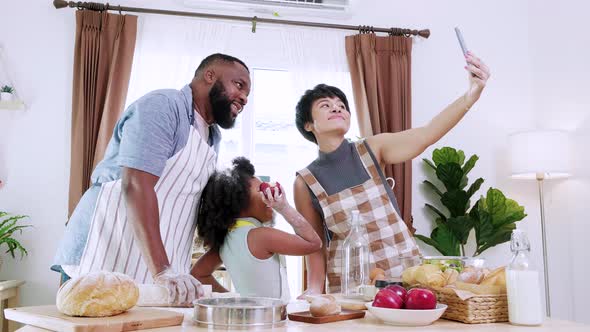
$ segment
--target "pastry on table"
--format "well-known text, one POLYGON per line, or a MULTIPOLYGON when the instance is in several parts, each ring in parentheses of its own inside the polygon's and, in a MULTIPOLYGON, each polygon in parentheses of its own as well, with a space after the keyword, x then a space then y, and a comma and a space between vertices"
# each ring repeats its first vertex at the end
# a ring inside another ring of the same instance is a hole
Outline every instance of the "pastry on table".
POLYGON ((64 283, 59 289, 57 294, 56 303, 58 310, 64 314, 71 316, 92 317, 102 317, 113 316, 124 312, 136 305, 139 297, 139 290, 133 279, 123 273, 100 271, 102 272, 94 272, 71 279, 64 283))

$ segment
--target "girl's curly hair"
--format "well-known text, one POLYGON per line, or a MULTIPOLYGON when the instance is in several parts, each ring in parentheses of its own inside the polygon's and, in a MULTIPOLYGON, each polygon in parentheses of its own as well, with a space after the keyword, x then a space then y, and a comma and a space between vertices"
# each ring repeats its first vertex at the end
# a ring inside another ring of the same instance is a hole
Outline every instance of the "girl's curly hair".
POLYGON ((232 160, 233 168, 222 171, 215 171, 204 188, 200 203, 199 211, 197 219, 197 234, 200 240, 207 247, 211 249, 219 249, 223 243, 229 229, 235 224, 235 220, 239 215, 240 212, 248 206, 250 202, 249 195, 250 181, 254 176, 255 172, 255 168, 247 158, 243 157, 238 157, 232 160))

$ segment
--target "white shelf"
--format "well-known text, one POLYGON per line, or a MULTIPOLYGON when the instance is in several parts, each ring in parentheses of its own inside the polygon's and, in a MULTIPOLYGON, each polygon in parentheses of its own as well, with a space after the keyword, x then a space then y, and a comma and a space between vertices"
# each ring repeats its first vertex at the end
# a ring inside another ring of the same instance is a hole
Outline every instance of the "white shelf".
POLYGON ((8 101, 4 101, 0 100, 0 110, 23 110, 25 109, 25 105, 23 101, 19 100, 8 101))

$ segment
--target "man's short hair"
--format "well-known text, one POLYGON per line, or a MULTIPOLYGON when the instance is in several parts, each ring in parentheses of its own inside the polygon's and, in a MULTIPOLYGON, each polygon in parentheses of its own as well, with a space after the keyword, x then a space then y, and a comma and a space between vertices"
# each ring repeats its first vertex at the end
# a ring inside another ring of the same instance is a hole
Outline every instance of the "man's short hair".
POLYGON ((305 124, 309 122, 313 122, 312 115, 312 105, 316 100, 327 97, 332 98, 337 97, 344 103, 346 110, 350 113, 349 105, 346 96, 339 88, 323 84, 319 84, 312 89, 305 92, 296 106, 296 113, 295 122, 297 128, 304 138, 316 144, 318 143, 313 133, 305 130, 305 124))
POLYGON ((202 60, 195 72, 195 78, 199 74, 206 68, 213 64, 215 62, 222 61, 227 63, 231 63, 236 62, 244 66, 249 73, 249 69, 243 61, 235 57, 228 55, 219 53, 215 53, 206 57, 206 58, 202 60))

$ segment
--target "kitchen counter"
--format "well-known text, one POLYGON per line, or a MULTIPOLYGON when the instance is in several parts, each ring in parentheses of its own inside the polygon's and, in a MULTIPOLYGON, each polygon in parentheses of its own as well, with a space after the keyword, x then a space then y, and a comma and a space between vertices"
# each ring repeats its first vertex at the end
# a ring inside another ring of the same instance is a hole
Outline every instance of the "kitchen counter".
MULTIPOLYGON (((265 331, 281 332, 324 331, 353 332, 368 331, 417 331, 418 328, 421 331, 449 332, 462 331, 502 331, 515 332, 522 331, 549 332, 561 330, 562 331, 582 331, 586 332, 590 331, 590 325, 586 325, 562 320, 547 319, 543 325, 535 327, 515 326, 507 323, 485 324, 466 324, 440 319, 430 326, 420 327, 397 327, 383 324, 368 311, 365 318, 322 324, 310 324, 292 321, 287 321, 284 326, 272 329, 261 329, 265 331)), ((185 332, 210 331, 208 328, 195 325, 192 321, 192 309, 170 309, 185 313, 185 319, 182 326, 143 330, 147 332, 185 332)), ((18 330, 18 332, 47 332, 48 330, 38 328, 30 326, 26 326, 18 330)))

